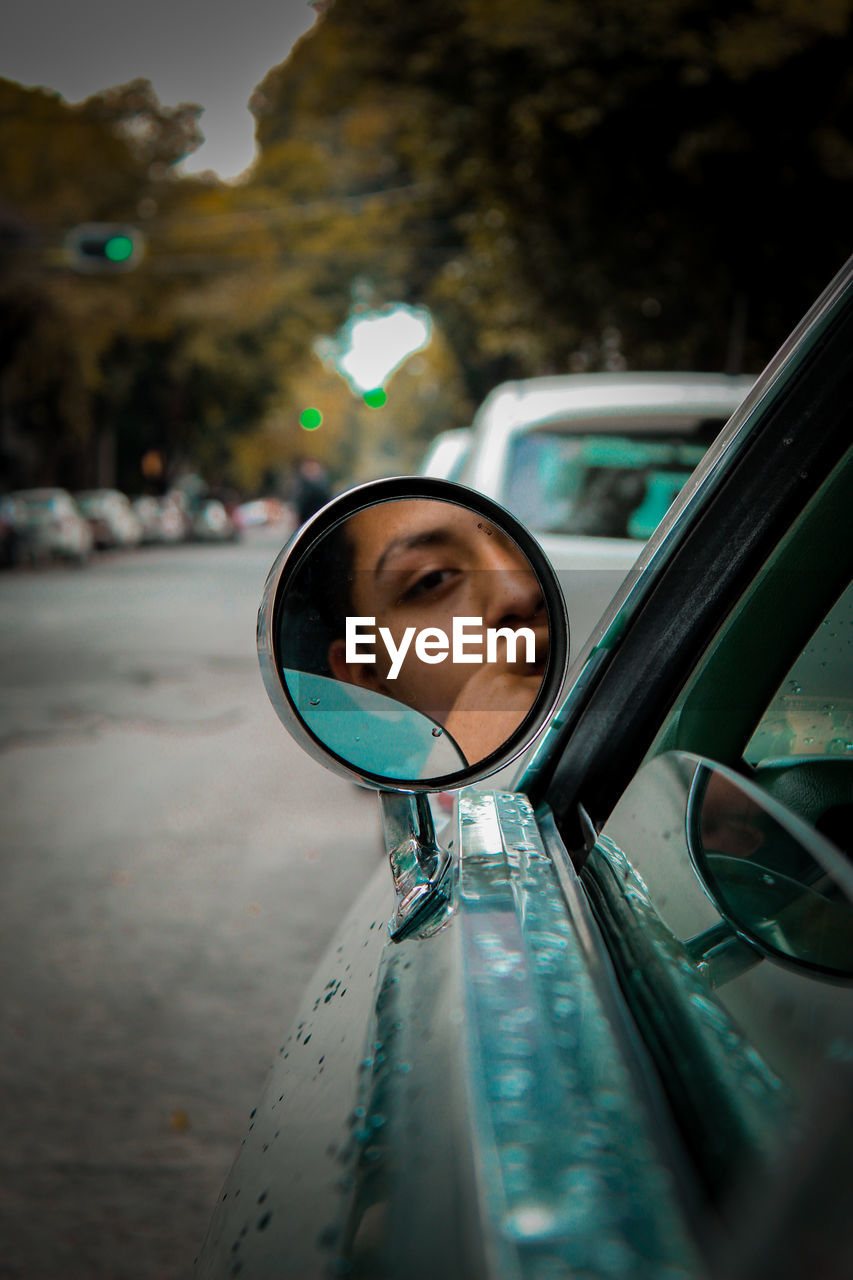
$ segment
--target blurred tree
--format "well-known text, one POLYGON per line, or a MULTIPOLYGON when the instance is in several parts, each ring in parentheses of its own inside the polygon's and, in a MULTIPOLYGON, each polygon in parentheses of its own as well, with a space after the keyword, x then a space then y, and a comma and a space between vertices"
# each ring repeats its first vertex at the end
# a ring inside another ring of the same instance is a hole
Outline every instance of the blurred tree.
POLYGON ((456 359, 441 333, 434 332, 430 344, 395 371, 387 385, 387 402, 375 409, 354 393, 335 367, 314 357, 300 365, 300 371, 271 399, 262 423, 234 443, 233 482, 250 493, 266 488, 287 494, 288 478, 300 458, 311 457, 326 465, 338 488, 387 475, 405 475, 415 469, 430 439, 461 413, 469 421, 471 411, 456 359), (319 426, 310 430, 300 424, 305 410, 317 410, 322 418, 319 426))
POLYGON ((5 175, 0 234, 0 459, 6 478, 91 482, 115 458, 120 484, 138 486, 142 456, 155 449, 172 469, 190 462, 212 481, 260 487, 307 447, 300 410, 315 401, 327 417, 312 441, 339 479, 408 466, 432 431, 469 422, 471 407, 502 378, 589 368, 760 368, 848 252, 853 186, 853 0, 652 0, 639 12, 631 0, 527 0, 437 0, 410 6, 391 0, 335 0, 285 62, 271 70, 253 97, 260 157, 247 182, 176 176, 175 163, 200 143, 199 107, 162 107, 147 80, 110 89, 72 107, 53 94, 0 81, 0 164, 5 175), (355 281, 369 281, 370 308, 398 302, 429 306, 438 343, 393 375, 385 408, 370 411, 311 356, 316 335, 335 333, 350 312, 355 281), (111 279, 73 275, 62 264, 62 237, 70 226, 90 220, 138 223, 148 248, 140 268, 111 279))
POLYGON ((434 330, 430 344, 398 368, 387 383, 387 402, 375 409, 354 393, 339 372, 315 355, 272 397, 260 426, 234 442, 233 482, 249 493, 269 489, 286 494, 290 474, 300 458, 313 457, 328 467, 337 488, 383 476, 410 473, 417 465, 430 439, 458 416, 469 422, 472 410, 455 356, 440 333, 434 330), (305 409, 319 411, 321 424, 310 430, 300 424, 305 409))
POLYGON ((110 133, 126 142, 130 149, 135 165, 155 181, 163 180, 172 166, 196 150, 205 140, 198 124, 203 108, 195 104, 183 103, 173 108, 161 105, 150 81, 140 78, 123 85, 100 92, 87 99, 79 109, 83 118, 107 128, 110 133))
POLYGON ((0 330, 6 338, 0 353, 0 466, 5 484, 60 483, 76 486, 107 479, 101 472, 112 462, 116 426, 125 411, 128 374, 115 378, 110 355, 135 332, 144 344, 151 315, 161 307, 160 295, 149 275, 135 273, 109 280, 70 274, 62 248, 64 235, 76 224, 98 220, 135 222, 156 210, 159 193, 171 189, 165 169, 200 143, 197 107, 161 108, 148 82, 141 81, 71 107, 58 95, 0 80, 0 166, 4 174, 4 206, 0 211, 0 330))
POLYGON ((766 359, 848 252, 853 172, 853 77, 851 73, 851 0, 656 0, 638 12, 631 0, 603 0, 594 7, 576 0, 431 0, 430 5, 400 5, 394 0, 336 0, 290 61, 271 72, 254 98, 261 154, 257 183, 280 181, 282 156, 301 164, 302 197, 337 197, 336 217, 351 228, 351 254, 387 294, 403 285, 403 300, 427 301, 460 353, 475 396, 503 376, 606 366, 621 357, 634 367, 757 367, 766 359), (346 208, 370 191, 385 220, 375 226, 346 208))

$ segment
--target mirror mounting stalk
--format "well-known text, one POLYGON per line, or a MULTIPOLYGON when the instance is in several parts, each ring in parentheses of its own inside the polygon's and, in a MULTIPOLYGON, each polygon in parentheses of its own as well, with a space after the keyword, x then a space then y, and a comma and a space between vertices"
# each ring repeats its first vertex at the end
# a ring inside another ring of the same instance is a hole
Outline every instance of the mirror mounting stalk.
POLYGON ((452 856, 438 845, 428 797, 422 793, 379 791, 379 799, 385 845, 388 852, 397 899, 394 915, 389 923, 389 934, 395 942, 408 935, 440 906, 446 906, 450 900, 449 875, 452 856))
POLYGON ((685 943, 688 955, 706 977, 714 989, 721 987, 751 969, 763 959, 762 953, 746 939, 738 935, 727 921, 722 921, 685 943))

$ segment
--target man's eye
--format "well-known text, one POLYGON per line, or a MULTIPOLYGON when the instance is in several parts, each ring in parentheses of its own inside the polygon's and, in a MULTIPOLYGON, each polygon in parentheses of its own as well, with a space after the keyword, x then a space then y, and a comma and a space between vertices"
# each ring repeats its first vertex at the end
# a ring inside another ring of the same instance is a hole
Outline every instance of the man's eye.
POLYGON ((404 589, 400 596, 400 601, 409 602, 430 594, 443 586, 454 577, 456 571, 448 569, 435 569, 427 572, 418 577, 404 589))

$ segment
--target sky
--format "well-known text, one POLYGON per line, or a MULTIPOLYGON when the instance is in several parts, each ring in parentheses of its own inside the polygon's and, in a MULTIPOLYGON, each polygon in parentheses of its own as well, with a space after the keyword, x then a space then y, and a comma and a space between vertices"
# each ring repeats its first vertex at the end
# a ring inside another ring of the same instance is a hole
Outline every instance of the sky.
POLYGON ((254 156, 254 122, 247 105, 252 92, 270 69, 284 60, 295 41, 312 26, 316 16, 307 0, 112 0, 25 0, 7 9, 0 49, 0 76, 30 86, 41 86, 58 91, 68 102, 76 102, 96 92, 141 77, 150 79, 163 106, 193 102, 205 107, 200 123, 206 142, 183 166, 188 173, 212 169, 224 180, 236 177, 249 166, 254 156))
POLYGON ((431 335, 431 319, 426 309, 397 305, 366 316, 353 316, 334 340, 321 340, 317 345, 318 354, 334 365, 355 391, 360 394, 382 386, 393 371, 412 354, 428 345, 431 335))

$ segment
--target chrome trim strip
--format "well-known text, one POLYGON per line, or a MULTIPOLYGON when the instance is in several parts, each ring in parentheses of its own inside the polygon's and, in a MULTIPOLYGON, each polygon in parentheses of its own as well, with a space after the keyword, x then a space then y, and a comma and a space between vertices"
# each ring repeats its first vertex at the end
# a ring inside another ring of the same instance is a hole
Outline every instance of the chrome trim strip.
POLYGON ((670 1170, 662 1161, 626 1063, 595 986, 578 930, 570 915, 529 803, 522 795, 465 791, 460 798, 460 870, 457 930, 461 934, 465 1024, 470 1062, 468 1077, 483 1217, 490 1233, 494 1275, 525 1279, 548 1273, 675 1280, 696 1274, 698 1267, 670 1170))

